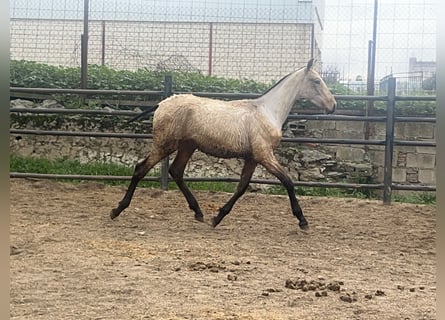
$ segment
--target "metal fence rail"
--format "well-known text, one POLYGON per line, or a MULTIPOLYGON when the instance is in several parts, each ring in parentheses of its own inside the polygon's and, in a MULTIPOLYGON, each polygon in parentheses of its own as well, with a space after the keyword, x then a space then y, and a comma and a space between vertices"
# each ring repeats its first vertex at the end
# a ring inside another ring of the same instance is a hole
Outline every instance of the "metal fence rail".
MULTIPOLYGON (((365 189, 372 189, 383 190, 383 202, 387 204, 391 203, 392 190, 436 191, 436 186, 395 184, 392 180, 392 167, 394 146, 413 146, 436 147, 436 142, 430 141, 410 141, 394 139, 394 128, 395 122, 416 122, 435 123, 437 118, 425 117, 395 117, 394 110, 396 101, 435 101, 435 96, 425 96, 401 97, 395 95, 395 78, 388 79, 388 96, 349 96, 335 95, 337 100, 387 101, 387 111, 386 116, 367 116, 292 114, 287 119, 328 120, 345 121, 386 122, 386 135, 384 140, 346 139, 291 138, 283 138, 282 142, 295 143, 315 143, 369 145, 380 145, 385 146, 384 183, 370 184, 311 182, 295 181, 294 186, 365 189)), ((172 95, 172 81, 171 76, 165 76, 165 91, 138 91, 67 89, 30 88, 10 88, 11 92, 43 93, 96 94, 140 95, 144 94, 165 97, 172 95)), ((152 139, 152 134, 87 132, 17 129, 10 129, 10 133, 17 135, 23 134, 36 135, 69 136, 105 137, 115 138, 152 139)), ((66 114, 79 114, 125 116, 133 116, 138 113, 131 111, 120 111, 68 109, 11 108, 9 112, 20 113, 66 114)), ((10 177, 17 178, 66 179, 95 180, 130 180, 131 176, 78 175, 25 173, 11 172, 10 177)), ((162 162, 160 177, 145 177, 144 180, 160 182, 163 189, 167 189, 170 180, 168 174, 169 159, 167 158, 162 162)), ((254 98, 259 94, 237 93, 201 93, 197 92, 196 95, 216 98, 235 99, 254 98)), ((187 177, 185 181, 204 181, 239 182, 239 178, 217 177, 187 177)), ((251 183, 279 185, 280 181, 271 179, 252 179, 251 183)))
MULTIPOLYGON (((73 114, 96 115, 108 115, 131 116, 139 115, 140 112, 120 110, 103 110, 81 109, 72 109, 50 108, 22 108, 12 107, 9 112, 20 113, 56 114, 73 114)), ((386 121, 386 116, 367 116, 365 120, 363 116, 341 115, 331 115, 309 114, 290 114, 287 120, 319 120, 324 121, 324 120, 347 121, 367 121, 382 122, 386 121)), ((437 118, 427 117, 421 117, 398 116, 394 117, 394 122, 422 122, 435 123, 437 118)), ((339 96, 335 96, 337 100, 342 100, 339 96)), ((434 101, 429 99, 428 101, 434 101)))
MULTIPOLYGON (((18 172, 9 173, 11 178, 24 178, 47 179, 87 180, 118 181, 129 181, 133 177, 129 176, 99 175, 81 175, 59 174, 20 173, 18 172)), ((337 188, 362 189, 383 189, 384 185, 383 183, 368 184, 352 183, 332 183, 318 182, 298 181, 293 183, 296 186, 337 188)), ((239 178, 223 177, 184 177, 184 181, 191 182, 239 182, 239 178)), ((436 186, 418 185, 411 185, 393 184, 392 189, 395 190, 430 191, 436 191, 436 186)), ((251 183, 275 185, 281 185, 281 181, 274 179, 252 179, 251 183)), ((146 176, 140 181, 145 181, 160 182, 160 177, 152 176, 146 176)))
MULTIPOLYGON (((47 135, 50 136, 67 136, 90 137, 126 138, 152 139, 152 134, 143 134, 121 133, 90 132, 66 131, 36 130, 30 129, 10 129, 11 134, 47 135)), ((385 145, 386 140, 373 140, 351 139, 342 139, 302 138, 291 138, 285 137, 281 139, 282 142, 299 143, 314 143, 337 144, 367 145, 385 145)), ((413 146, 436 147, 436 143, 428 141, 394 140, 394 144, 400 146, 413 146)))

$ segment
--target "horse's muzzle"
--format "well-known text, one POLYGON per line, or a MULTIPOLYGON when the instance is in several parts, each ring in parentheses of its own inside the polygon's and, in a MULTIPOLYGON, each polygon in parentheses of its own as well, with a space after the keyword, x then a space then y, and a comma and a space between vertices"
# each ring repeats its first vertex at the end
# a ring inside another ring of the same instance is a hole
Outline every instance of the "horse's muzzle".
POLYGON ((325 110, 325 114, 330 114, 334 113, 337 105, 337 103, 334 103, 332 109, 330 109, 326 108, 325 110))

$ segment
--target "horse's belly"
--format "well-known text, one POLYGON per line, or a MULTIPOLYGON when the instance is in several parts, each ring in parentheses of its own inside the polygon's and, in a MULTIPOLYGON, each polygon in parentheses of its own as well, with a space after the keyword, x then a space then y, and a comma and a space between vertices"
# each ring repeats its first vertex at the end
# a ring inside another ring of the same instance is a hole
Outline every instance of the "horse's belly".
POLYGON ((241 135, 231 134, 221 134, 219 135, 206 135, 204 138, 203 136, 196 139, 192 139, 196 142, 197 149, 205 153, 216 157, 227 158, 234 158, 245 157, 251 154, 251 149, 249 144, 247 138, 241 135))
POLYGON ((212 156, 222 158, 244 158, 249 156, 251 152, 247 152, 244 150, 230 150, 225 148, 217 147, 219 146, 214 146, 210 148, 209 146, 199 146, 198 150, 212 156))

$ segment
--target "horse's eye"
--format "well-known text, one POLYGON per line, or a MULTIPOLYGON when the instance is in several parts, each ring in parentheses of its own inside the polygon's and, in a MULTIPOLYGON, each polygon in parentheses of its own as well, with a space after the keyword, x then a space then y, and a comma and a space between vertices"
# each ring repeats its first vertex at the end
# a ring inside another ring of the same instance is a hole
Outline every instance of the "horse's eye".
POLYGON ((320 84, 321 82, 321 80, 319 79, 313 79, 313 82, 316 84, 320 84))

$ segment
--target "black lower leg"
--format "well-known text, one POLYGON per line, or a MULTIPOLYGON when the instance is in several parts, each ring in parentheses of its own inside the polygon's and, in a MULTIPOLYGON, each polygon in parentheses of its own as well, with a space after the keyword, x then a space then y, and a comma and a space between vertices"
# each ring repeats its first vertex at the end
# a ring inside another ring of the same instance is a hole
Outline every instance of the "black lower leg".
POLYGON ((282 182, 286 189, 289 197, 292 211, 293 215, 299 220, 299 227, 302 229, 307 229, 308 227, 308 223, 304 215, 296 197, 295 193, 295 189, 291 180, 287 178, 284 178, 282 182))
POLYGON ((304 215, 303 214, 302 210, 298 203, 298 201, 295 196, 295 191, 292 192, 293 196, 291 198, 290 196, 291 202, 291 206, 294 217, 295 215, 299 221, 299 227, 302 229, 308 229, 309 227, 308 223, 304 215))
POLYGON ((291 209, 293 214, 299 221, 299 227, 302 229, 307 229, 308 227, 308 223, 304 215, 296 197, 295 193, 295 189, 291 179, 283 170, 278 170, 275 175, 281 182, 286 189, 288 194, 291 206, 291 209))
POLYGON ((218 214, 214 217, 213 217, 211 222, 213 227, 216 227, 231 210, 234 204, 239 197, 236 194, 231 197, 231 198, 224 206, 220 208, 218 214))
POLYGON ((146 164, 147 160, 146 159, 136 165, 131 181, 127 190, 123 198, 119 203, 117 207, 110 212, 110 218, 113 219, 120 215, 120 213, 124 210, 129 206, 133 196, 138 183, 145 176, 149 169, 146 164))
POLYGON ((299 220, 299 227, 302 229, 308 229, 308 222, 304 216, 295 194, 295 189, 291 179, 278 162, 271 151, 271 156, 267 159, 262 162, 263 166, 271 173, 277 177, 286 189, 289 197, 290 202, 293 215, 299 220))
POLYGON ((231 210, 236 202, 246 191, 256 166, 256 162, 248 160, 250 161, 246 161, 242 171, 240 181, 237 187, 236 191, 226 204, 222 207, 220 209, 217 215, 212 219, 212 224, 215 228, 231 210))
POLYGON ((193 195, 189 189, 185 184, 182 178, 175 180, 175 181, 182 192, 188 203, 190 209, 194 211, 195 215, 194 214, 195 219, 201 222, 203 222, 204 221, 203 214, 196 199, 193 195))
POLYGON ((215 227, 220 223, 223 219, 232 209, 235 203, 245 192, 247 188, 248 184, 246 184, 246 186, 241 189, 236 191, 235 193, 224 206, 220 208, 218 214, 214 217, 212 219, 212 226, 215 227))
POLYGON ((195 145, 185 142, 181 144, 177 154, 172 164, 169 169, 169 173, 173 178, 186 199, 188 203, 190 209, 195 212, 195 219, 203 223, 203 214, 196 199, 185 183, 183 179, 184 172, 186 164, 193 153, 195 149, 195 145))

